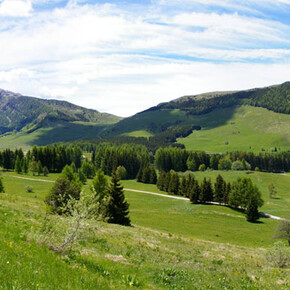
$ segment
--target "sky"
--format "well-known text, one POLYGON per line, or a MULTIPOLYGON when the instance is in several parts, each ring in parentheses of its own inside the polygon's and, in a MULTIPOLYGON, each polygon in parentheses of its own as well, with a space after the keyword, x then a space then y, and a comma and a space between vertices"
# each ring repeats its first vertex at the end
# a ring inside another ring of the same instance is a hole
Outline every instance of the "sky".
POLYGON ((0 0, 0 88, 34 97, 65 100, 89 108, 122 116, 129 116, 155 105, 186 95, 193 95, 212 91, 239 90, 278 84, 290 80, 290 0, 146 0, 142 1, 130 0, 117 1, 69 0, 0 0))

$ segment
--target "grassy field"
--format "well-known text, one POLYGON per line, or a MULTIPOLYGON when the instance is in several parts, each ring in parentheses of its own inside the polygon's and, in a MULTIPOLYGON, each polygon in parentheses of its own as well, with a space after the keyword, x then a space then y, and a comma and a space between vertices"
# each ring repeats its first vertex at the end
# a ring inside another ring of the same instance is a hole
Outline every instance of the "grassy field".
MULTIPOLYGON (((126 192, 126 197, 130 205, 130 216, 134 227, 125 227, 92 221, 88 222, 74 251, 68 256, 51 250, 39 241, 37 234, 42 228, 45 214, 45 207, 43 201, 53 183, 40 180, 54 181, 59 176, 51 173, 48 177, 23 175, 19 177, 37 179, 33 180, 18 179, 14 172, 2 172, 6 193, 0 194, 0 219, 0 234, 3 238, 0 241, 1 288, 52 289, 127 289, 134 286, 144 289, 258 289, 287 289, 289 285, 289 270, 272 267, 265 259, 265 249, 274 243, 273 236, 277 221, 262 218, 261 223, 247 223, 243 214, 224 207, 214 206, 193 205, 188 202, 140 193, 126 192), (25 191, 28 185, 33 187, 32 194, 25 191)), ((262 186, 275 177, 278 181, 277 186, 281 204, 285 203, 289 193, 279 193, 279 189, 289 176, 271 176, 267 174, 256 173, 251 177, 261 181, 262 186)), ((155 192, 159 192, 154 185, 141 184, 131 180, 123 181, 124 187, 155 192)), ((201 179, 206 174, 214 178, 217 172, 195 173, 197 179, 201 179)), ((57 218, 55 223, 62 229, 68 218, 57 218)), ((224 177, 229 180, 236 177, 230 172, 224 177)), ((54 237, 50 236, 47 245, 52 247, 54 237)), ((89 181, 85 190, 89 189, 89 181)))
POLYGON ((203 150, 209 152, 224 152, 236 150, 245 151, 261 152, 261 148, 268 150, 276 147, 287 151, 290 147, 290 115, 280 114, 261 108, 246 106, 242 106, 234 110, 231 108, 214 111, 206 115, 196 116, 192 117, 191 122, 202 126, 202 130, 194 132, 187 137, 178 139, 178 142, 184 144, 188 150, 203 150))

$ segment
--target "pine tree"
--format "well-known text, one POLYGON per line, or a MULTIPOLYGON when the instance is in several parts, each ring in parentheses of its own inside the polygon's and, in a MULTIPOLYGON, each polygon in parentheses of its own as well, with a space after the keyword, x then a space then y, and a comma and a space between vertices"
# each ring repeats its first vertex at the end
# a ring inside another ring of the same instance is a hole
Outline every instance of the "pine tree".
POLYGON ((39 160, 37 164, 37 171, 39 176, 41 173, 43 173, 43 168, 41 163, 40 160, 39 160))
POLYGON ((158 189, 159 189, 163 191, 164 191, 164 187, 166 175, 166 172, 162 171, 161 171, 158 178, 157 182, 156 186, 157 184, 158 189))
POLYGON ((33 173, 33 177, 35 175, 35 171, 36 173, 38 169, 37 162, 33 159, 30 163, 30 171, 33 173))
POLYGON ((224 199, 224 197, 226 193, 226 183, 221 175, 219 174, 216 179, 216 181, 214 185, 215 190, 214 191, 214 200, 217 202, 222 203, 224 199))
POLYGON ((246 215, 247 221, 252 222, 254 222, 259 219, 258 204, 257 198, 256 198, 254 194, 252 194, 249 199, 246 211, 246 215))
POLYGON ((29 165, 28 159, 26 158, 24 158, 22 159, 23 163, 23 169, 24 173, 28 173, 29 165))
POLYGON ((2 178, 0 178, 0 193, 4 193, 5 191, 4 186, 2 180, 2 178))
POLYGON ((150 181, 149 179, 150 184, 156 184, 157 180, 157 176, 156 172, 154 168, 151 168, 150 177, 150 181))
POLYGON ((139 170, 136 177, 137 181, 138 182, 142 182, 143 168, 143 167, 142 165, 139 169, 139 170))
POLYGON ((22 171, 21 161, 18 156, 17 157, 15 163, 15 170, 19 175, 22 171))
POLYGON ((194 180, 193 186, 191 187, 190 196, 190 201, 195 204, 197 204, 199 202, 200 194, 200 188, 197 180, 194 180))
POLYGON ((178 191, 179 195, 181 195, 186 196, 187 194, 187 188, 188 190, 187 183, 187 178, 184 176, 182 176, 181 181, 179 185, 179 187, 178 191))
POLYGON ((115 173, 112 176, 111 183, 108 188, 107 192, 109 196, 108 211, 108 222, 110 223, 114 223, 123 225, 128 226, 131 224, 130 219, 128 216, 129 212, 129 206, 127 202, 125 201, 125 197, 123 191, 123 186, 121 186, 120 181, 115 173))
POLYGON ((45 177, 48 176, 49 172, 48 168, 45 166, 43 168, 43 174, 45 177))
POLYGON ((171 170, 170 173, 170 180, 168 188, 168 191, 169 193, 178 194, 179 184, 179 178, 177 173, 173 170, 171 170))
POLYGON ((213 193, 211 181, 210 179, 208 180, 207 181, 205 177, 202 183, 201 182, 200 191, 200 199, 199 197, 200 202, 204 203, 213 200, 213 193))

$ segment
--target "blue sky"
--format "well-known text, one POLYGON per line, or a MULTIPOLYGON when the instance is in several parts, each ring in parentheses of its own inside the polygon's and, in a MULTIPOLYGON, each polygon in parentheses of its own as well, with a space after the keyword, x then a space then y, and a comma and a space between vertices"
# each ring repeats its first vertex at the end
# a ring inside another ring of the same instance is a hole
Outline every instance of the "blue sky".
POLYGON ((143 1, 127 0, 121 1, 49 0, 0 0, 0 88, 38 97, 62 99, 87 107, 124 116, 128 116, 162 102, 183 96, 212 91, 244 89, 275 84, 290 80, 290 0, 247 0, 243 1, 229 0, 161 0, 143 1))

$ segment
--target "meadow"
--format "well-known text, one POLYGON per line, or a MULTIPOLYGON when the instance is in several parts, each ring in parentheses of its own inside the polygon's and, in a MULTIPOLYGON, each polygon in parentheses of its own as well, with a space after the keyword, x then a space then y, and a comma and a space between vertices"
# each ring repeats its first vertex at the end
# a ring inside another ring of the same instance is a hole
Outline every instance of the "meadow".
POLYGON ((268 151, 276 147, 283 151, 290 149, 290 116, 273 112, 266 109, 248 106, 242 106, 235 109, 231 108, 216 110, 208 114, 192 117, 191 122, 202 126, 202 130, 193 132, 189 137, 177 139, 177 142, 185 145, 186 149, 191 150, 203 150, 209 152, 215 152, 224 153, 230 151, 251 151, 257 153, 261 152, 262 148, 268 151), (218 125, 216 120, 220 120, 218 125))
MULTIPOLYGON (((244 214, 225 207, 205 205, 194 205, 189 202, 134 192, 124 192, 129 203, 132 228, 93 221, 88 222, 74 250, 69 254, 59 253, 49 249, 54 245, 39 242, 38 234, 43 226, 45 215, 45 207, 43 200, 58 175, 49 173, 49 177, 18 175, 14 172, 2 172, 6 193, 0 194, 0 214, 1 218, 0 231, 2 238, 0 242, 0 259, 1 267, 0 276, 2 288, 51 289, 59 288, 82 289, 124 289, 131 287, 151 289, 232 289, 236 288, 253 289, 287 289, 289 285, 289 269, 280 269, 272 266, 265 260, 265 252, 275 242, 273 237, 278 221, 262 218, 260 223, 247 223, 244 214), (26 186, 33 186, 33 192, 27 192, 26 186), (15 176, 34 179, 30 180, 15 178, 15 176)), ((268 212, 272 206, 274 211, 283 214, 280 208, 284 203, 289 209, 289 193, 280 191, 290 176, 276 175, 271 177, 268 173, 255 173, 250 177, 261 181, 258 187, 266 186, 267 182, 275 177, 278 194, 277 205, 268 205, 268 212)), ((164 193, 159 191, 155 185, 140 184, 133 180, 125 180, 122 185, 126 188, 164 193)), ((214 178, 218 172, 195 172, 196 179, 202 179, 206 175, 214 178)), ((224 176, 226 180, 235 179, 236 172, 225 172, 224 176)), ((55 217, 60 228, 66 223, 68 218, 55 217)), ((89 190, 90 180, 84 189, 89 190)), ((53 241, 52 235, 49 240, 53 241)))

